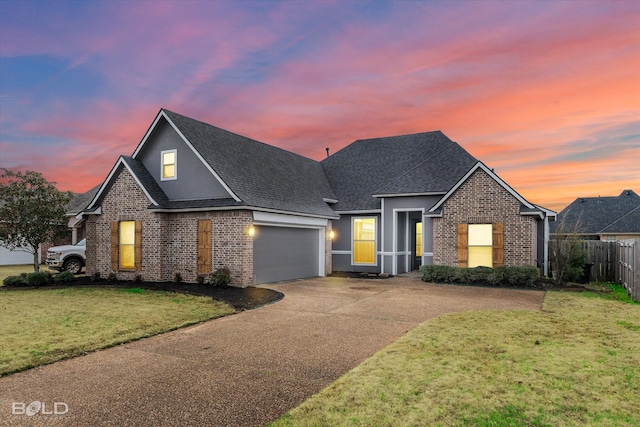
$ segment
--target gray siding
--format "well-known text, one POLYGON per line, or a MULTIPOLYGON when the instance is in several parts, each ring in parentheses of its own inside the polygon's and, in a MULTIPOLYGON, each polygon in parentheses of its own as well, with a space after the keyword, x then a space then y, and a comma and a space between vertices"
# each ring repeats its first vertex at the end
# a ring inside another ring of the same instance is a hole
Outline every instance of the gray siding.
POLYGON ((335 237, 332 243, 332 271, 360 272, 377 273, 381 272, 380 268, 381 256, 377 254, 377 266, 372 266, 352 265, 351 255, 352 235, 351 226, 353 217, 377 217, 377 252, 380 252, 381 238, 381 226, 380 215, 376 214, 364 214, 358 215, 346 214, 342 214, 339 220, 332 220, 332 227, 335 233, 335 237))
POLYGON ((147 142, 142 150, 136 157, 145 167, 160 186, 170 200, 183 200, 225 198, 230 197, 229 194, 203 163, 186 144, 169 124, 162 118, 149 138, 154 138, 153 143, 147 142), (161 151, 177 149, 177 180, 161 181, 161 151))
POLYGON ((320 233, 318 229, 260 226, 256 226, 256 233, 254 239, 254 280, 255 284, 319 276, 320 257, 319 248, 319 242, 320 233))
MULTIPOLYGON (((436 195, 434 196, 413 196, 385 198, 383 202, 384 222, 384 246, 382 250, 385 254, 384 259, 384 272, 392 274, 394 262, 396 267, 396 274, 403 273, 411 269, 412 247, 412 220, 423 221, 423 252, 433 253, 433 228, 431 218, 423 218, 421 213, 427 211, 439 201, 442 196, 436 195), (396 226, 394 231, 394 215, 396 215, 396 226)), ((432 256, 425 256, 424 264, 432 264, 432 256)))

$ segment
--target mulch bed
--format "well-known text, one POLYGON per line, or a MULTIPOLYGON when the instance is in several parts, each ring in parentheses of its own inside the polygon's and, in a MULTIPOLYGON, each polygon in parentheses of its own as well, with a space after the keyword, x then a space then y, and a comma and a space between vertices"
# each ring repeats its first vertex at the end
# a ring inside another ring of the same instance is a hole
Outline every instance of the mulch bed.
MULTIPOLYGON (((221 286, 203 285, 192 283, 154 282, 108 281, 104 279, 98 280, 92 280, 88 277, 79 277, 72 282, 40 287, 56 289, 72 287, 107 287, 138 288, 150 290, 158 290, 203 296, 208 296, 216 300, 224 302, 230 305, 238 311, 251 310, 280 300, 285 296, 280 292, 265 288, 249 287, 243 288, 228 286, 221 286)), ((11 287, 3 286, 4 289, 35 289, 32 287, 11 287)))

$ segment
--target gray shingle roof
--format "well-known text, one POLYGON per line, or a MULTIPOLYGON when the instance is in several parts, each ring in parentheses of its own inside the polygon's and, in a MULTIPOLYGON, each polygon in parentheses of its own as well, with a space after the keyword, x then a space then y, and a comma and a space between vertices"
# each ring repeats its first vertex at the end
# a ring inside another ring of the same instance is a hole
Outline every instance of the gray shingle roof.
POLYGON ((84 210, 91 201, 99 189, 101 185, 101 183, 85 193, 75 194, 67 207, 67 215, 74 215, 79 213, 84 210))
POLYGON ((578 198, 558 214, 558 222, 551 224, 551 231, 555 233, 561 223, 570 232, 575 232, 582 234, 627 233, 640 233, 640 197, 633 190, 625 190, 617 197, 600 197, 578 198))
POLYGON ((335 210, 342 211, 380 209, 380 200, 371 195, 414 193, 446 193, 478 161, 459 145, 451 140, 440 131, 422 133, 362 140, 358 140, 332 155, 321 162, 327 177, 337 196, 339 203, 333 206, 335 210))
POLYGON ((166 195, 144 165, 139 161, 129 156, 121 156, 121 158, 127 165, 149 196, 160 206, 166 205, 169 201, 166 195))
POLYGON ((335 195, 326 178, 321 165, 313 160, 279 148, 262 143, 164 109, 163 111, 223 181, 242 201, 241 205, 324 216, 337 217, 334 211, 324 202, 323 198, 334 199, 335 195))

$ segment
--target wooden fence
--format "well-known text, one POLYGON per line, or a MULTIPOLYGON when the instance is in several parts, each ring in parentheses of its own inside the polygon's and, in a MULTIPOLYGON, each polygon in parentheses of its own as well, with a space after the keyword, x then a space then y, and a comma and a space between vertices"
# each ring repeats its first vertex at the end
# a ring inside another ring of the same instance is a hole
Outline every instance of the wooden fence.
POLYGON ((586 255, 587 262, 593 264, 590 271, 590 279, 593 281, 612 281, 621 283, 627 290, 628 293, 634 301, 640 301, 640 239, 633 240, 611 241, 582 241, 582 248, 586 255))
POLYGON ((616 277, 616 281, 622 283, 633 300, 640 302, 640 239, 633 240, 618 241, 618 267, 616 277))

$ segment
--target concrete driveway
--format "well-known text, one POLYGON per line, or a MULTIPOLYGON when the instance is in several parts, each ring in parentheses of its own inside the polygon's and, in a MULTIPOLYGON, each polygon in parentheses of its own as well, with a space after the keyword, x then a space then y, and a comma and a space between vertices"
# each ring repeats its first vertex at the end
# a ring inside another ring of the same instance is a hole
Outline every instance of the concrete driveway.
POLYGON ((544 293, 539 291, 516 290, 425 284, 414 274, 383 280, 323 278, 285 282, 267 286, 285 294, 285 298, 277 303, 176 331, 16 374, 0 379, 0 425, 31 425, 39 421, 48 425, 83 426, 191 426, 259 426, 274 420, 376 352, 425 320, 456 311, 486 309, 540 309, 544 293), (58 414, 43 415, 42 410, 32 417, 20 413, 20 403, 29 404, 35 401, 44 403, 44 411, 58 414))

